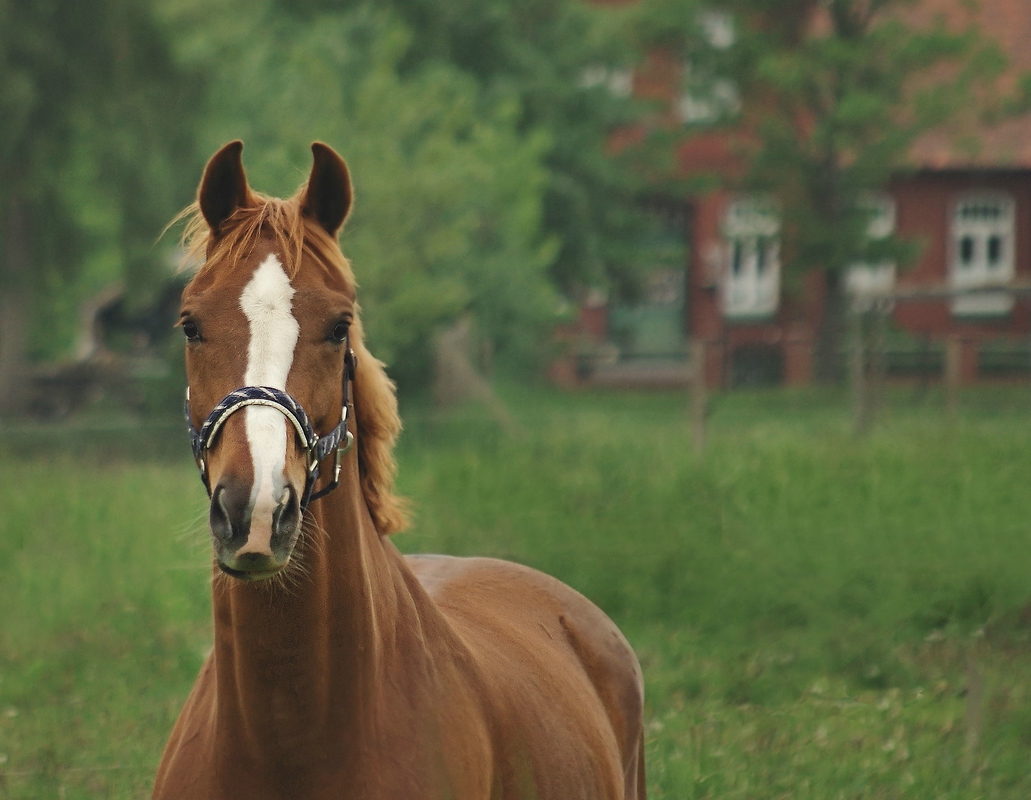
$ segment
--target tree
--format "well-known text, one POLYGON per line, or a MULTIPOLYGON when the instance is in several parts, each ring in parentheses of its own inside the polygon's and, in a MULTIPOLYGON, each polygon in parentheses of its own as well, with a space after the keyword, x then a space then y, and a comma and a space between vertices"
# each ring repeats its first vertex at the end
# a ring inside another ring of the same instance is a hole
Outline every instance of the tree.
MULTIPOLYGON (((163 32, 151 18, 149 5, 127 0, 51 0, 29 3, 0 0, 0 161, 0 415, 20 411, 25 399, 27 358, 35 310, 45 306, 45 291, 72 279, 92 255, 106 250, 115 273, 128 275, 131 282, 140 283, 154 264, 149 245, 172 207, 178 172, 172 165, 189 150, 185 83, 170 60, 163 32)), ((41 327, 54 322, 37 314, 41 327)))
POLYGON ((884 188, 892 174, 906 168, 906 156, 917 137, 965 108, 993 109, 990 87, 1006 64, 998 49, 983 42, 975 30, 952 31, 940 20, 921 28, 906 21, 910 0, 736 0, 728 5, 736 14, 733 46, 709 47, 697 13, 674 23, 669 12, 677 0, 649 0, 652 39, 677 48, 699 67, 692 76, 710 81, 730 78, 739 89, 740 111, 713 121, 749 143, 746 176, 730 185, 767 193, 777 200, 782 216, 782 255, 788 282, 816 268, 826 276, 827 300, 817 342, 816 369, 818 380, 836 380, 844 313, 844 270, 856 262, 892 259, 903 263, 915 257, 915 246, 895 238, 873 242, 866 234, 872 208, 866 199, 872 191, 884 188))
MULTIPOLYGON (((900 13, 907 4, 901 0, 831 0, 823 4, 821 31, 808 34, 816 4, 802 6, 798 19, 802 33, 762 26, 744 38, 742 64, 753 92, 775 97, 776 106, 758 123, 761 144, 752 161, 751 185, 773 191, 783 206, 786 251, 795 272, 822 269, 826 277, 827 299, 817 341, 816 370, 818 380, 836 381, 845 310, 844 269, 858 261, 875 262, 889 256, 902 263, 915 257, 914 248, 898 240, 875 242, 866 236, 870 208, 862 201, 871 191, 883 188, 892 174, 905 168, 909 148, 920 134, 943 123, 959 110, 976 104, 978 87, 985 87, 1004 69, 1005 61, 998 49, 983 43, 974 30, 952 32, 939 20, 926 29, 908 25, 900 13)), ((765 0, 745 0, 744 9, 767 19, 774 13, 765 0)))
POLYGON ((204 3, 182 0, 169 8, 181 29, 180 51, 192 66, 212 75, 204 135, 210 149, 237 136, 246 141, 245 159, 254 185, 273 194, 289 195, 303 178, 312 139, 330 142, 348 161, 355 186, 355 210, 342 236, 342 245, 360 280, 366 330, 377 355, 392 364, 392 373, 409 384, 426 382, 432 361, 431 345, 435 329, 472 310, 481 332, 500 352, 525 353, 537 344, 558 303, 546 272, 556 253, 556 242, 541 230, 542 198, 547 173, 541 162, 550 142, 544 130, 518 131, 519 103, 511 96, 485 97, 476 80, 447 63, 435 61, 407 71, 401 67, 416 39, 398 16, 366 4, 344 11, 320 11, 314 18, 286 16, 274 3, 224 3, 217 10, 204 3))
MULTIPOLYGON (((550 139, 542 158, 545 168, 542 228, 559 246, 547 271, 553 283, 569 297, 577 297, 585 286, 603 286, 618 295, 635 295, 648 266, 658 224, 642 203, 657 189, 644 172, 614 154, 608 144, 611 131, 637 120, 644 111, 630 94, 629 71, 640 56, 624 28, 628 10, 578 0, 390 0, 377 5, 391 9, 414 35, 399 65, 402 77, 432 65, 447 65, 475 79, 481 101, 489 106, 500 101, 514 104, 516 130, 523 135, 544 130, 550 139)), ((312 19, 315 14, 361 6, 366 0, 278 0, 277 5, 298 19, 312 19)))

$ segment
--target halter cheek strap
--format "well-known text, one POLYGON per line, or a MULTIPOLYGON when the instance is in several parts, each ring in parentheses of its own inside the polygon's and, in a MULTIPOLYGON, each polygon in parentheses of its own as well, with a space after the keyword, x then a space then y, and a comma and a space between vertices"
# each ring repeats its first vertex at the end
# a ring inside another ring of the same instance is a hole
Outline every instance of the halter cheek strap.
POLYGON ((349 346, 346 351, 343 378, 343 399, 340 423, 327 435, 318 437, 303 407, 286 392, 273 387, 259 386, 247 386, 233 391, 215 406, 198 431, 192 422, 189 387, 186 393, 185 414, 190 434, 193 453, 203 482, 210 496, 211 490, 207 470, 206 455, 229 416, 248 406, 266 406, 281 412, 293 426, 307 454, 307 468, 306 483, 300 506, 302 514, 310 502, 326 495, 339 485, 342 458, 354 445, 354 436, 348 429, 348 417, 352 404, 351 387, 357 366, 357 358, 349 346), (331 453, 335 453, 333 478, 328 484, 316 492, 314 488, 320 473, 320 462, 331 453))

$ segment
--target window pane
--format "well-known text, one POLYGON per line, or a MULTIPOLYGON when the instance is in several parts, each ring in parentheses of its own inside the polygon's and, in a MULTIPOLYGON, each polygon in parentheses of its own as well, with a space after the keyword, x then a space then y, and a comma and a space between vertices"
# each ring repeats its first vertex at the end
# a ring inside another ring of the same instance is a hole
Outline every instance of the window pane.
POLYGON ((987 259, 989 267, 993 267, 997 266, 1001 263, 1003 246, 1002 237, 998 235, 994 235, 988 238, 987 247, 987 259))
POLYGON ((963 236, 960 241, 959 253, 960 257, 960 266, 966 268, 970 267, 973 261, 975 242, 973 236, 963 236))
POLYGON ((880 192, 864 194, 859 201, 859 208, 869 214, 866 234, 869 239, 884 239, 893 233, 895 226, 895 218, 896 214, 895 203, 890 195, 880 192))
MULTIPOLYGON (((952 223, 952 242, 950 270, 952 286, 965 289, 1001 284, 1013 277, 1015 269, 1014 254, 1016 204, 1014 198, 1002 192, 985 190, 962 196, 955 207, 952 223)), ((1013 294, 998 292, 992 293, 961 295, 953 298, 950 304, 953 314, 960 316, 1004 315, 1014 307, 1013 294)))
POLYGON ((727 206, 722 225, 722 234, 727 248, 723 288, 724 314, 729 317, 764 316, 775 312, 778 304, 780 263, 777 237, 781 226, 776 204, 770 197, 752 195, 735 199, 727 206))

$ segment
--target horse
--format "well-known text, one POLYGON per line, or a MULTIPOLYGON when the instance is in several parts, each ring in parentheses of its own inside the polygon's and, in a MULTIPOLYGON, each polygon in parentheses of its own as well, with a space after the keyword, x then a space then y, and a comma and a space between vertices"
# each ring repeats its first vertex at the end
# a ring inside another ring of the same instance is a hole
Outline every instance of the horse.
POLYGON ((395 492, 393 447, 400 428, 394 384, 365 345, 354 276, 337 239, 353 201, 348 165, 330 146, 315 142, 310 177, 290 200, 269 197, 250 189, 243 167, 241 141, 226 144, 207 163, 195 202, 183 212, 185 245, 202 263, 182 295, 180 327, 186 339, 187 415, 195 457, 210 498, 214 643, 165 746, 152 793, 154 799, 428 799, 645 800, 642 672, 633 651, 616 625, 586 598, 552 577, 515 563, 488 558, 400 555, 389 536, 406 525, 407 505, 395 492))

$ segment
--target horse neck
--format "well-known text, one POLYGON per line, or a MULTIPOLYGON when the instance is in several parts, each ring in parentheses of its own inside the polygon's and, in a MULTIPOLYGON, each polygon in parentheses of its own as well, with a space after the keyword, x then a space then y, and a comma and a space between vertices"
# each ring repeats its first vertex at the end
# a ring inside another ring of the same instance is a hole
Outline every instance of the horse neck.
POLYGON ((410 591, 412 579, 397 551, 376 532, 359 485, 355 453, 346 458, 340 487, 309 507, 304 541, 298 544, 302 566, 280 586, 271 582, 249 583, 217 578, 214 585, 215 655, 219 722, 227 740, 236 740, 233 750, 245 746, 256 752, 271 750, 280 761, 291 761, 291 753, 307 761, 330 749, 340 753, 340 738, 355 737, 366 742, 373 731, 391 661, 399 651, 399 632, 412 629, 403 619, 418 618, 410 591))

